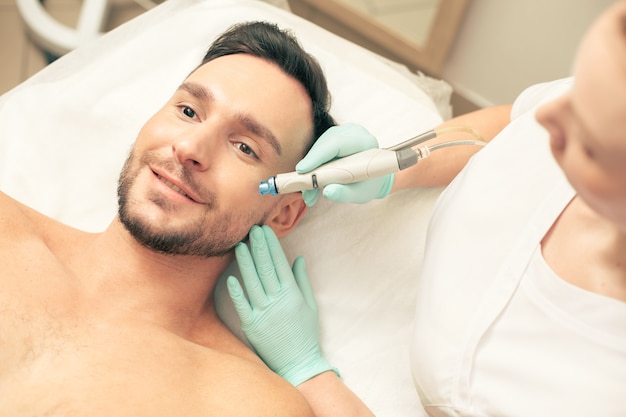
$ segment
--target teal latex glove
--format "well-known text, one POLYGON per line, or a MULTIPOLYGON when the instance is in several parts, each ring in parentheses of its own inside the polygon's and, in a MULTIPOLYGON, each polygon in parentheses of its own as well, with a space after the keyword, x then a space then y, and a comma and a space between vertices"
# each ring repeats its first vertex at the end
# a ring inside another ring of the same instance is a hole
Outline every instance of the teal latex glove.
MULTIPOLYGON (((362 126, 355 124, 346 124, 329 128, 316 142, 312 148, 307 154, 296 166, 296 171, 301 174, 308 172, 326 163, 338 158, 345 157, 369 149, 379 147, 376 138, 362 126)), ((384 198, 390 193, 394 179, 394 174, 383 176, 345 185, 337 184, 328 184, 323 191, 324 197, 332 201, 344 203, 366 203, 374 199, 384 198)), ((320 189, 302 191, 303 198, 307 206, 313 206, 319 198, 320 189)))
POLYGON ((254 226, 250 232, 250 244, 251 252, 245 244, 239 243, 235 249, 235 253, 249 299, 245 295, 238 280, 232 276, 228 278, 227 285, 231 299, 241 320, 244 333, 268 367, 295 386, 323 372, 331 370, 339 375, 338 371, 329 364, 322 355, 319 343, 318 310, 306 272, 304 258, 298 257, 294 262, 292 271, 278 240, 271 229, 266 226, 254 226))

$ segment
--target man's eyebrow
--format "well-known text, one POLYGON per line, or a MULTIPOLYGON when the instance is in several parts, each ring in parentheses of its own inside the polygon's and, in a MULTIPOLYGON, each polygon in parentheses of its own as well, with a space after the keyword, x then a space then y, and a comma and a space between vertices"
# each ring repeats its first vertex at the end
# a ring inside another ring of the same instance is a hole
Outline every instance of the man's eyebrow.
POLYGON ((267 128, 260 123, 249 115, 243 114, 239 114, 238 117, 239 122, 249 131, 255 135, 263 139, 274 149, 278 156, 282 156, 282 148, 279 142, 276 137, 271 130, 267 128))
POLYGON ((199 84, 187 81, 183 83, 179 86, 178 91, 183 90, 187 92, 196 98, 202 100, 210 100, 214 97, 212 95, 206 88, 199 84))

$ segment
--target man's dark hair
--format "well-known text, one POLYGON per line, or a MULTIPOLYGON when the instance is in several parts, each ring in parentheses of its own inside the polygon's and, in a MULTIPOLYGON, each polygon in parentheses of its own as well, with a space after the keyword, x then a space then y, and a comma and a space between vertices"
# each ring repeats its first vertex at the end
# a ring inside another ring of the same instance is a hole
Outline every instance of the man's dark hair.
POLYGON ((247 22, 234 25, 216 39, 205 55, 200 65, 223 56, 242 53, 262 58, 276 64, 287 74, 301 83, 307 92, 312 102, 313 130, 313 137, 307 151, 322 133, 335 124, 335 122, 328 112, 330 107, 330 95, 325 76, 317 60, 303 49, 293 34, 281 29, 275 24, 264 22, 247 22))

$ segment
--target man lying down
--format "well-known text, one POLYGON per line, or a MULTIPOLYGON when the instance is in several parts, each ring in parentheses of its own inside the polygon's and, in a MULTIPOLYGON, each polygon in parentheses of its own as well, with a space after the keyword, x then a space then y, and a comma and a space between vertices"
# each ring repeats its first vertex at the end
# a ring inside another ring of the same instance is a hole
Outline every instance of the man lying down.
MULTIPOLYGON (((273 25, 257 22, 233 26, 213 43, 199 66, 185 79, 167 103, 143 126, 121 173, 118 189, 119 212, 105 231, 94 235, 67 227, 0 192, 0 257, 3 267, 0 291, 0 416, 220 416, 252 416, 369 415, 365 407, 343 411, 324 401, 307 380, 295 387, 273 373, 222 324, 215 311, 213 292, 217 279, 233 258, 233 248, 252 231, 252 239, 264 238, 268 233, 283 237, 298 223, 306 208, 299 193, 269 199, 258 195, 259 180, 277 172, 290 172, 320 134, 332 125, 326 81, 318 63, 302 49, 294 38, 273 25)), ((330 367, 326 367, 325 389, 347 390, 330 367)))

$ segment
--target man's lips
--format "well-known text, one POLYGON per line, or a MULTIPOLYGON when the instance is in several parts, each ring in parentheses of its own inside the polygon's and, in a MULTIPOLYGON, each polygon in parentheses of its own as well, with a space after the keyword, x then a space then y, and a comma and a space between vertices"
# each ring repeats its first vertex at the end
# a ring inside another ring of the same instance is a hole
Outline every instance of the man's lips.
POLYGON ((181 195, 197 203, 201 203, 201 201, 191 193, 191 191, 186 188, 181 184, 177 184, 173 182, 169 179, 164 176, 153 170, 154 173, 158 179, 170 188, 181 195))

